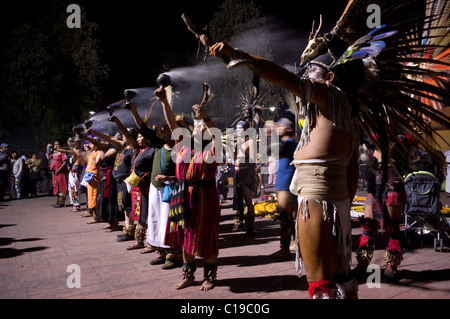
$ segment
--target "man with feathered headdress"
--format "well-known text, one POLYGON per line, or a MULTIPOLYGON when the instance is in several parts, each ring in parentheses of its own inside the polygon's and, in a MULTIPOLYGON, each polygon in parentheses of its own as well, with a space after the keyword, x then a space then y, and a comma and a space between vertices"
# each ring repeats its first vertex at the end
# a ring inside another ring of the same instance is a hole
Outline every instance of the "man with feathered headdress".
MULTIPOLYGON (((344 276, 349 274, 349 263, 351 248, 349 204, 356 191, 358 172, 356 146, 356 119, 346 95, 332 83, 336 75, 328 69, 329 61, 323 56, 308 67, 307 78, 300 78, 269 61, 252 56, 248 58, 256 59, 260 68, 262 78, 274 83, 283 83, 284 87, 300 97, 304 103, 303 114, 306 118, 302 136, 294 158, 296 168, 291 189, 298 197, 299 203, 298 226, 297 234, 299 239, 299 245, 309 284, 311 298, 334 297, 338 291, 334 278, 336 274, 344 276)), ((212 47, 213 55, 215 51, 231 55, 235 51, 223 43, 212 47)))
MULTIPOLYGON (((449 76, 420 66, 416 62, 441 63, 431 59, 426 60, 417 56, 422 52, 440 47, 433 44, 428 45, 423 42, 424 35, 428 30, 436 35, 436 29, 446 27, 439 24, 447 1, 440 2, 433 10, 433 16, 428 16, 428 4, 423 0, 412 0, 406 4, 391 0, 373 1, 380 5, 383 25, 373 30, 361 27, 366 20, 368 0, 351 0, 334 29, 326 35, 320 35, 316 31, 302 57, 302 62, 309 63, 305 78, 301 77, 266 59, 245 53, 222 42, 214 44, 210 49, 211 54, 224 60, 229 68, 244 65, 267 81, 279 85, 301 99, 299 114, 305 118, 305 123, 293 163, 297 168, 291 183, 291 191, 298 196, 299 206, 297 236, 308 283, 311 298, 357 298, 357 285, 350 273, 349 264, 351 249, 350 204, 356 192, 358 177, 358 157, 359 133, 362 128, 369 137, 378 136, 377 140, 371 140, 384 156, 384 164, 389 162, 389 145, 398 140, 396 131, 404 129, 422 144, 427 145, 423 137, 419 136, 416 130, 423 131, 425 136, 432 136, 432 132, 423 118, 428 118, 450 129, 450 119, 416 98, 425 96, 429 100, 441 102, 449 101, 449 76), (424 84, 423 76, 433 78, 434 84, 424 84), (414 61, 415 66, 407 65, 414 61)), ((384 181, 387 171, 385 165, 383 170, 384 181)), ((444 45, 448 48, 448 38, 444 45)))

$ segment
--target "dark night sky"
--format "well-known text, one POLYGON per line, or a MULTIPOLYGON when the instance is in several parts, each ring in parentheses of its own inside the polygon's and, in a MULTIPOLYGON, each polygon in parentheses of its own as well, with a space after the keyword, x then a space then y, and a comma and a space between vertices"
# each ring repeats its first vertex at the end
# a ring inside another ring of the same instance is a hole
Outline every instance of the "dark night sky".
MULTIPOLYGON (((110 66, 110 75, 108 80, 105 84, 105 100, 115 100, 120 99, 124 89, 131 88, 155 86, 156 75, 163 71, 161 52, 165 50, 175 50, 180 53, 188 50, 193 52, 197 51, 198 43, 194 37, 187 29, 181 17, 184 12, 200 25, 206 25, 223 1, 214 0, 188 1, 159 1, 151 0, 144 1, 130 0, 113 2, 101 0, 60 0, 65 6, 74 3, 80 4, 87 15, 87 19, 98 24, 99 28, 95 35, 99 40, 103 60, 110 66)), ((277 49, 283 52, 288 49, 292 51, 289 58, 284 57, 275 62, 284 63, 294 63, 298 61, 301 52, 306 44, 302 39, 309 33, 313 19, 318 20, 320 14, 324 14, 324 23, 328 23, 330 27, 337 21, 346 5, 347 0, 309 0, 299 1, 285 0, 255 1, 255 3, 265 15, 272 18, 284 27, 292 30, 292 39, 297 41, 298 49, 289 44, 273 48, 276 60, 277 49)), ((0 13, 2 27, 17 23, 22 23, 32 18, 38 18, 39 6, 49 1, 31 1, 13 1, 8 8, 0 13)), ((325 26, 324 31, 330 31, 325 26)))
MULTIPOLYGON (((94 1, 88 1, 84 4, 88 19, 99 24, 98 35, 103 53, 111 68, 110 79, 107 84, 105 99, 111 98, 116 91, 120 94, 126 88, 154 86, 155 75, 163 71, 161 51, 174 49, 178 52, 189 50, 193 52, 197 51, 198 43, 194 37, 187 29, 181 17, 184 12, 201 26, 206 25, 223 1, 214 0, 204 1, 146 1, 129 0, 120 2, 94 1)), ((254 1, 264 14, 272 17, 284 27, 308 34, 313 19, 318 20, 319 14, 323 13, 325 22, 333 25, 340 16, 347 2, 346 0, 312 0, 295 2, 285 0, 267 1, 254 1)), ((299 51, 292 58, 298 61, 277 61, 281 63, 291 63, 298 62, 299 51)), ((304 44, 300 43, 300 51, 304 44)))
MULTIPOLYGON (((154 87, 157 74, 166 71, 162 64, 162 51, 174 51, 184 55, 191 51, 193 57, 198 47, 198 42, 188 30, 180 16, 185 13, 200 26, 206 25, 213 17, 223 0, 175 1, 165 0, 158 1, 152 0, 141 1, 135 0, 114 1, 96 0, 23 0, 21 1, 11 1, 0 10, 0 43, 5 43, 4 36, 17 25, 38 20, 45 19, 45 14, 56 2, 63 12, 63 17, 71 15, 65 11, 68 5, 75 3, 80 5, 88 20, 97 24, 99 28, 94 35, 102 51, 101 58, 110 68, 109 78, 104 83, 104 91, 101 102, 93 111, 98 112, 104 111, 105 105, 121 100, 125 89, 154 87)), ((283 36, 274 43, 271 42, 274 55, 274 61, 282 65, 298 63, 302 52, 306 45, 306 41, 313 20, 318 21, 319 15, 323 14, 325 32, 329 31, 342 14, 348 0, 266 0, 260 1, 254 0, 255 4, 268 19, 269 31, 279 36, 280 29, 283 36)), ((31 136, 19 137, 12 133, 11 143, 19 145, 20 140, 26 141, 35 137, 31 136)), ((44 21, 58 27, 67 28, 66 21, 44 21)), ((189 66, 199 63, 193 60, 193 64, 170 66, 176 68, 189 66)), ((18 132, 30 132, 17 126, 13 128, 18 132)), ((1 74, 5 79, 8 74, 1 74)))

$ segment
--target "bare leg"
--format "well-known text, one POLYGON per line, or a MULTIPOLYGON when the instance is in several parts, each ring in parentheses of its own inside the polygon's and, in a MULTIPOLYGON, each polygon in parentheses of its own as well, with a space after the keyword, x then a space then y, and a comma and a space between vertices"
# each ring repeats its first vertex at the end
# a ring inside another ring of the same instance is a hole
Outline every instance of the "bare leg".
MULTIPOLYGON (((340 271, 335 267, 339 259, 337 255, 337 245, 332 235, 332 221, 323 220, 323 209, 321 205, 315 201, 308 202, 310 216, 305 221, 302 216, 298 216, 298 232, 299 242, 308 282, 313 282, 321 280, 333 280, 334 271, 340 271)), ((300 212, 303 210, 300 207, 300 212)))
POLYGON ((126 226, 133 226, 134 224, 134 220, 132 218, 132 212, 131 210, 127 210, 125 213, 125 220, 126 226))
POLYGON ((390 220, 397 221, 401 220, 403 210, 403 206, 402 205, 399 205, 395 206, 387 206, 387 210, 388 214, 390 220))
POLYGON ((277 192, 278 211, 280 215, 280 250, 271 255, 273 257, 286 257, 291 255, 290 248, 291 238, 295 231, 294 222, 294 212, 296 211, 297 205, 295 200, 293 200, 289 191, 281 190, 277 192))
POLYGON ((245 203, 247 207, 247 214, 245 218, 245 222, 247 230, 246 229, 246 234, 249 235, 254 235, 254 225, 255 215, 253 201, 252 202, 253 196, 253 191, 249 188, 247 186, 243 186, 242 188, 243 196, 245 203))

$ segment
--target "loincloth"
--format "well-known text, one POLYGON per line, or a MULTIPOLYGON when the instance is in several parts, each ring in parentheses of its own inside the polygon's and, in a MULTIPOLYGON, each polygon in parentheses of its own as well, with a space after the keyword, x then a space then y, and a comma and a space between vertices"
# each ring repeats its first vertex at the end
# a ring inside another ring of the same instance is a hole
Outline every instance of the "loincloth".
POLYGON ((349 158, 342 158, 344 159, 326 160, 293 161, 292 164, 297 166, 291 181, 290 190, 294 195, 317 200, 342 200, 348 198, 347 175, 347 169, 349 162, 349 158))
MULTIPOLYGON (((351 226, 350 209, 351 203, 349 199, 337 201, 321 200, 314 200, 322 206, 322 211, 324 219, 333 223, 332 230, 332 234, 336 241, 337 245, 337 252, 341 260, 342 267, 347 274, 350 269, 351 253, 352 249, 351 232, 351 226)), ((296 228, 295 226, 296 232, 295 236, 296 240, 296 247, 297 251, 296 256, 296 264, 297 274, 300 278, 302 269, 302 264, 300 248, 298 240, 298 229, 297 227, 298 219, 301 215, 304 220, 308 219, 310 215, 309 212, 308 201, 313 200, 298 196, 298 201, 299 211, 297 215, 296 228)))
MULTIPOLYGON (((347 179, 347 174, 348 158, 336 160, 326 160, 292 161, 296 168, 290 188, 291 192, 298 196, 298 204, 299 210, 297 216, 297 222, 300 217, 306 221, 310 216, 308 201, 313 200, 322 206, 323 219, 333 223, 332 230, 332 234, 336 241, 341 262, 344 270, 348 273, 351 256, 351 228, 350 209, 351 201, 348 196, 347 179)), ((296 263, 297 273, 300 277, 302 267, 298 241, 297 226, 296 229, 297 251, 297 261, 296 263)))

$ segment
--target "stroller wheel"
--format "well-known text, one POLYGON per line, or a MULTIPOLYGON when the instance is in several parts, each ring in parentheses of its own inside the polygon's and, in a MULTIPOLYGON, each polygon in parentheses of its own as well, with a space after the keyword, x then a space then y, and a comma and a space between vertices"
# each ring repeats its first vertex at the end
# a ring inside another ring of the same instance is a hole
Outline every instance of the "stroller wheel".
POLYGON ((443 252, 444 251, 443 246, 443 238, 440 238, 439 241, 439 248, 438 245, 438 239, 436 238, 434 238, 434 249, 437 253, 437 251, 443 252))

